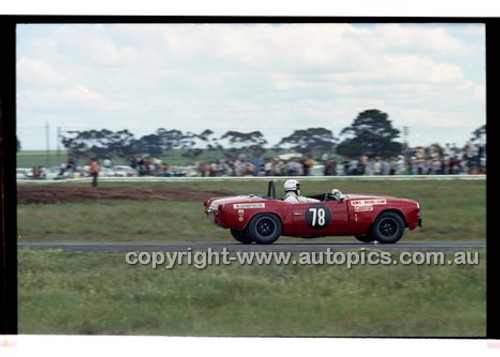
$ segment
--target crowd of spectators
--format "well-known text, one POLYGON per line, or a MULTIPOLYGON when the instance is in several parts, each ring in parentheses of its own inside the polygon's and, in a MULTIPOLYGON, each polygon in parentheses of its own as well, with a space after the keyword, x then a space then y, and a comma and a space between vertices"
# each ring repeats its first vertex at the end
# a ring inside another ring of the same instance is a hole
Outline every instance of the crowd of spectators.
POLYGON ((287 159, 273 158, 267 158, 247 159, 243 157, 231 160, 221 160, 199 163, 197 166, 200 176, 324 176, 387 175, 421 175, 486 174, 486 154, 485 145, 468 143, 463 147, 458 147, 454 144, 447 144, 442 148, 436 145, 425 147, 420 146, 406 151, 404 154, 387 158, 364 155, 357 157, 342 157, 325 154, 320 158, 315 158, 311 155, 287 159))
MULTIPOLYGON (((319 157, 288 154, 275 157, 266 157, 248 158, 244 155, 231 159, 226 159, 196 162, 183 166, 170 165, 158 158, 150 157, 146 155, 138 155, 129 159, 129 169, 133 176, 200 176, 205 177, 228 176, 338 176, 377 175, 449 175, 472 174, 486 174, 486 145, 477 143, 468 143, 462 147, 458 147, 454 144, 447 143, 444 147, 433 145, 426 147, 420 146, 406 150, 403 154, 387 158, 376 156, 363 155, 358 157, 344 157, 326 153, 319 157)), ((68 159, 54 174, 55 178, 83 177, 88 176, 88 167, 79 167, 74 159, 68 159)), ((33 168, 28 177, 34 179, 42 179, 47 178, 47 169, 38 166, 33 168)), ((115 166, 110 158, 105 158, 102 162, 102 170, 114 170, 115 166)))

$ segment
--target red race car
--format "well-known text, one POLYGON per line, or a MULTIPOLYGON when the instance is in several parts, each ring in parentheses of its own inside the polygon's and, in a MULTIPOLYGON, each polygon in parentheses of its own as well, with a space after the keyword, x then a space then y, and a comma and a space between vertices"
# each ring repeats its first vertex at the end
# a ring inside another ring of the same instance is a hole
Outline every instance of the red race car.
POLYGON ((204 201, 205 211, 209 220, 218 226, 230 230, 233 237, 238 241, 245 244, 255 242, 259 244, 270 244, 277 240, 281 235, 285 236, 309 238, 328 236, 355 236, 359 241, 366 242, 395 243, 402 237, 405 228, 414 229, 422 224, 419 203, 413 200, 391 197, 360 194, 341 194, 339 190, 307 197, 318 201, 313 203, 300 203, 292 204, 276 198, 274 181, 270 181, 268 188, 268 196, 261 196, 252 194, 222 197, 214 197, 204 201))

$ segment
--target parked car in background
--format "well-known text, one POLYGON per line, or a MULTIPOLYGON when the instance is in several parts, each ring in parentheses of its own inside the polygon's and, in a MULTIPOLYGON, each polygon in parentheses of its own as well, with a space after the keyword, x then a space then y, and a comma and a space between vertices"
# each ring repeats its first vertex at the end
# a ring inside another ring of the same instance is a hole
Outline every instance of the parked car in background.
POLYGON ((32 169, 26 168, 16 168, 16 179, 30 179, 32 175, 32 169))
POLYGON ((117 165, 119 166, 114 166, 112 170, 113 170, 116 177, 133 177, 138 175, 136 170, 133 169, 129 166, 117 165))
POLYGON ((193 177, 200 176, 200 174, 196 166, 171 166, 167 172, 161 172, 157 174, 157 176, 168 177, 193 177))
POLYGON ((114 177, 115 175, 115 171, 109 168, 104 167, 100 167, 99 170, 99 176, 102 177, 114 177))
MULTIPOLYGON (((57 179, 59 175, 60 171, 61 170, 57 167, 51 167, 49 168, 43 168, 42 171, 42 177, 47 180, 50 180, 57 179)), ((68 177, 70 176, 66 177, 64 178, 70 178, 68 177)))

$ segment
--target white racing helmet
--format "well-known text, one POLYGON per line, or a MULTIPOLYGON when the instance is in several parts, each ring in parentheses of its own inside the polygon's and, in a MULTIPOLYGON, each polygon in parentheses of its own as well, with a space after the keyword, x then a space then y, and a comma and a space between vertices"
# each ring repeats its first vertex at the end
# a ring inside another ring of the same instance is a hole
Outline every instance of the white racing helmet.
POLYGON ((298 195, 300 188, 300 184, 297 180, 293 179, 288 179, 284 184, 284 191, 286 192, 295 191, 298 195))
POLYGON ((336 200, 340 200, 342 198, 342 194, 340 190, 336 189, 332 189, 331 194, 336 200))

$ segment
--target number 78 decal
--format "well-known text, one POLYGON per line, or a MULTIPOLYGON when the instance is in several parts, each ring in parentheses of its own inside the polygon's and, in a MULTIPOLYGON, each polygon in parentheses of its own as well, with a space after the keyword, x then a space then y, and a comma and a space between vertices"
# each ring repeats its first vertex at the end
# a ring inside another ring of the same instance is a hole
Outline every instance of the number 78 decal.
POLYGON ((330 212, 326 207, 320 206, 309 206, 306 212, 306 221, 311 228, 322 228, 326 226, 329 222, 331 217, 330 212))

